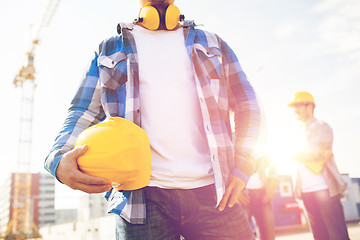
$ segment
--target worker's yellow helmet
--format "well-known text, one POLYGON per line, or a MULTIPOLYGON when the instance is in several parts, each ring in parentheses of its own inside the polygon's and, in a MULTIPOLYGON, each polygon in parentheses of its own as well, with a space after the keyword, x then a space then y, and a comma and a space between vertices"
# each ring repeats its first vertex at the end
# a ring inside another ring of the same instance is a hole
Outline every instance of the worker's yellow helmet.
POLYGON ((315 102, 313 97, 310 93, 306 92, 296 92, 293 99, 288 105, 290 107, 294 106, 298 104, 303 104, 310 103, 314 105, 315 108, 315 102))
POLYGON ((146 186, 149 184, 151 172, 151 155, 148 137, 145 131, 135 124, 130 121, 120 117, 114 117, 106 121, 95 125, 83 131, 77 139, 75 147, 86 144, 88 148, 87 152, 78 158, 77 162, 81 171, 87 174, 108 179, 116 190, 135 190, 146 186))

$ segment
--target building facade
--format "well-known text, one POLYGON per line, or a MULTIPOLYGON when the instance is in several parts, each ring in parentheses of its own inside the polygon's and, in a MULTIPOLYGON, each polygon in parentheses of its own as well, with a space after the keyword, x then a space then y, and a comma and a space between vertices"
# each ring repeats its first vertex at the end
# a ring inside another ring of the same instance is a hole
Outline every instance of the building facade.
POLYGON ((40 176, 39 193, 38 213, 39 211, 39 225, 38 223, 39 228, 42 227, 46 225, 51 225, 55 224, 56 220, 55 209, 55 180, 53 176, 49 174, 45 173, 47 174, 39 174, 40 176))
POLYGON ((115 229, 116 223, 114 215, 110 214, 103 217, 94 218, 84 221, 77 221, 51 226, 46 226, 41 228, 40 232, 43 238, 43 239, 60 240, 68 239, 69 240, 104 240, 102 239, 111 240, 115 240, 115 229))
POLYGON ((10 234, 25 234, 29 235, 32 232, 37 232, 38 228, 46 225, 55 223, 55 211, 54 207, 55 195, 55 182, 53 177, 48 174, 38 173, 11 173, 0 186, 0 227, 1 235, 4 236, 10 234))
POLYGON ((77 220, 80 221, 87 221, 87 220, 106 216, 107 214, 107 210, 108 204, 104 197, 104 194, 85 194, 79 198, 79 204, 80 208, 78 208, 77 215, 77 220))
POLYGON ((0 231, 1 235, 6 232, 7 228, 10 218, 10 208, 11 188, 11 176, 7 176, 0 186, 0 231))
POLYGON ((56 221, 55 225, 62 224, 72 222, 78 221, 77 220, 77 209, 55 209, 56 221))

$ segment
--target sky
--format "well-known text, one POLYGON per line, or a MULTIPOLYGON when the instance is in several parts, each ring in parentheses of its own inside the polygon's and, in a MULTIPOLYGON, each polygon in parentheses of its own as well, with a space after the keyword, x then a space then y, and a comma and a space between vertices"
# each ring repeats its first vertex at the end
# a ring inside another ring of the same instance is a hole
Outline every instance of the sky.
MULTIPOLYGON (((333 152, 340 172, 347 173, 352 177, 360 177, 360 165, 358 156, 360 127, 360 82, 360 2, 356 0, 295 0, 291 1, 277 0, 230 0, 226 1, 212 0, 176 0, 176 4, 186 19, 193 19, 203 29, 218 34, 235 52, 243 68, 261 101, 267 116, 269 136, 269 149, 280 173, 289 174, 293 134, 298 125, 292 110, 286 106, 296 91, 307 91, 313 94, 316 102, 315 117, 329 123, 334 132, 333 152)), ((64 120, 71 100, 99 43, 116 34, 117 22, 130 22, 137 17, 139 6, 136 0, 76 0, 61 0, 50 24, 45 30, 35 54, 36 85, 34 102, 32 150, 31 159, 33 172, 44 172, 43 163, 64 120)), ((13 79, 24 64, 34 35, 46 8, 49 0, 0 0, 0 42, 1 50, 0 67, 2 88, 0 99, 2 103, 0 150, 0 180, 9 173, 16 171, 16 167, 20 116, 20 90, 13 86, 13 79)), ((64 203, 81 194, 57 183, 56 207, 72 207, 64 203)))

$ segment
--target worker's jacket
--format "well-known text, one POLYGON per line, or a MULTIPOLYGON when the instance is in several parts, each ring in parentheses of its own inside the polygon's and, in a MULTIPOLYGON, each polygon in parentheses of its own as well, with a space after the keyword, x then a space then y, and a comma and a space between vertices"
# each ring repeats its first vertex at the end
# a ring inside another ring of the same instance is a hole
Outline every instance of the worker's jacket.
MULTIPOLYGON (((218 203, 224 194, 226 181, 232 169, 237 167, 236 175, 246 182, 254 170, 254 163, 251 156, 253 147, 257 137, 260 119, 260 111, 256 96, 241 67, 235 55, 225 42, 216 35, 202 30, 196 29, 193 22, 188 21, 183 25, 184 31, 184 39, 190 60, 193 68, 195 85, 197 89, 204 127, 209 146, 216 190, 218 203), (231 131, 229 117, 229 110, 235 111, 236 127, 236 133, 235 152, 231 137, 231 131)), ((118 116, 123 117, 141 126, 141 107, 139 101, 139 81, 137 51, 132 32, 133 24, 121 24, 121 34, 102 42, 79 89, 70 106, 69 113, 62 130, 59 134, 51 151, 45 161, 45 168, 55 176, 56 169, 64 153, 72 149, 78 135, 85 129, 92 125, 111 117, 118 116)), ((118 214, 131 223, 145 223, 145 204, 142 190, 118 192, 113 189, 106 196, 109 201, 109 211, 118 214)))

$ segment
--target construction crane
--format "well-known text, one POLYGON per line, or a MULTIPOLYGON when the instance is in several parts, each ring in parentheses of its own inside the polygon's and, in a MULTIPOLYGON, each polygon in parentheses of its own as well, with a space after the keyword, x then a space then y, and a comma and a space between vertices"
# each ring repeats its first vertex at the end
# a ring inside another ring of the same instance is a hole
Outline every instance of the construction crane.
POLYGON ((13 194, 11 198, 9 222, 6 233, 2 238, 9 240, 36 239, 41 239, 38 228, 34 222, 34 199, 36 196, 32 196, 31 158, 32 138, 33 111, 34 95, 36 86, 35 79, 35 71, 34 62, 35 52, 40 42, 45 30, 49 25, 61 0, 49 0, 44 14, 32 41, 30 50, 27 53, 27 63, 20 70, 13 82, 16 88, 21 88, 21 103, 19 137, 18 142, 17 171, 14 175, 13 194))

